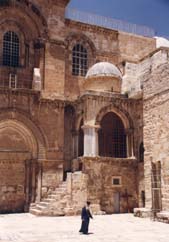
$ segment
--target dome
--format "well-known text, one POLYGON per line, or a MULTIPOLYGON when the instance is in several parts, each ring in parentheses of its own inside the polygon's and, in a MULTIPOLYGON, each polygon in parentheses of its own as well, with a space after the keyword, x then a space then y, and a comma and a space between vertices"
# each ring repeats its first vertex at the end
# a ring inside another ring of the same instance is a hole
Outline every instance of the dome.
POLYGON ((112 77, 122 80, 122 75, 118 68, 114 65, 108 62, 101 62, 94 64, 88 71, 86 77, 86 79, 90 78, 107 77, 112 77))

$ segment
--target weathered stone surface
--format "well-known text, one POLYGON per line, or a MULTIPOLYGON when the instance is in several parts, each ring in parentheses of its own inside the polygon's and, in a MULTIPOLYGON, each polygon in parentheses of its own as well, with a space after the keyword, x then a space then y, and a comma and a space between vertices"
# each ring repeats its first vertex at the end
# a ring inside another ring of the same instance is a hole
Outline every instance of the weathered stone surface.
POLYGON ((93 213, 100 213, 104 211, 108 213, 133 211, 134 207, 144 205, 144 198, 141 194, 146 190, 146 209, 151 209, 152 205, 151 186, 151 162, 161 161, 161 179, 162 209, 169 210, 168 167, 168 98, 169 56, 167 48, 156 49, 156 39, 148 38, 69 20, 64 17, 65 10, 68 0, 46 1, 41 0, 23 1, 12 0, 10 4, 0 5, 0 16, 2 23, 0 27, 0 149, 0 212, 31 211, 38 215, 66 215, 78 214, 87 199, 91 200, 93 213), (99 157, 99 134, 103 118, 109 113, 114 113, 121 122, 124 129, 126 158, 99 157), (97 62, 111 62, 119 74, 120 79, 110 79, 108 75, 103 78, 99 76, 89 80, 86 87, 85 75, 74 75, 72 51, 76 44, 83 45, 88 56, 86 64, 88 69, 97 62), (10 67, 3 65, 3 48, 4 34, 8 31, 15 32, 19 40, 19 67, 10 67), (145 164, 141 158, 140 145, 144 142, 145 152, 145 164), (113 185, 113 180, 121 182, 119 186, 113 185))

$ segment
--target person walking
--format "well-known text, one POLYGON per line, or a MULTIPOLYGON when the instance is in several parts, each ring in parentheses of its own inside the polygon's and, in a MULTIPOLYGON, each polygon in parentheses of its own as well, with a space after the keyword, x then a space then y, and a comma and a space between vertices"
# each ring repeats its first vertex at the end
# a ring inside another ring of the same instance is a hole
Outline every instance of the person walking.
POLYGON ((79 232, 84 234, 88 234, 89 222, 91 217, 93 220, 93 217, 90 210, 90 202, 88 201, 87 200, 86 204, 82 209, 81 216, 82 222, 81 227, 79 231, 79 232))

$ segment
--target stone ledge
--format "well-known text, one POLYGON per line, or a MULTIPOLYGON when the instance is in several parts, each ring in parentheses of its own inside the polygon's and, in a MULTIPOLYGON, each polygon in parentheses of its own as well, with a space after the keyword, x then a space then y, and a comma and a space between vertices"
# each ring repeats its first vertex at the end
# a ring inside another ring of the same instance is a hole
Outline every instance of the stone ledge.
POLYGON ((156 217, 157 215, 157 220, 161 222, 169 223, 169 211, 162 211, 158 213, 157 213, 156 217))
POLYGON ((134 216, 144 218, 151 217, 152 212, 151 209, 145 208, 134 208, 134 216))

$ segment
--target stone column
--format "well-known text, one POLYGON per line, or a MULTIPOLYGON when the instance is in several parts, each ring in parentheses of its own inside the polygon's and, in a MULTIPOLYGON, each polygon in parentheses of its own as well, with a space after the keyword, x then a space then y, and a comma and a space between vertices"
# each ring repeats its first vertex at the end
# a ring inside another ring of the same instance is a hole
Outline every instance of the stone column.
POLYGON ((32 160, 31 163, 31 171, 32 175, 31 180, 32 178, 31 185, 31 202, 35 202, 36 198, 36 174, 37 176, 38 163, 36 159, 34 160, 32 160))
POLYGON ((30 160, 26 160, 25 163, 25 204, 24 211, 27 212, 29 211, 30 197, 30 180, 31 178, 30 176, 31 172, 30 174, 31 168, 31 162, 30 160))
POLYGON ((38 174, 37 187, 37 191, 36 202, 40 202, 41 201, 41 197, 42 183, 42 161, 38 160, 38 174))
POLYGON ((100 128, 100 126, 98 125, 85 125, 81 127, 84 131, 84 156, 91 156, 93 157, 98 156, 98 131, 100 128))
POLYGON ((147 204, 145 204, 147 209, 151 210, 152 208, 152 178, 151 180, 152 172, 152 166, 153 158, 151 153, 147 152, 145 152, 144 155, 145 155, 144 168, 144 175, 145 191, 145 196, 146 200, 145 203, 147 204))
POLYGON ((128 157, 134 158, 134 148, 133 135, 134 137, 133 133, 133 129, 127 129, 126 132, 126 142, 127 156, 128 157))

